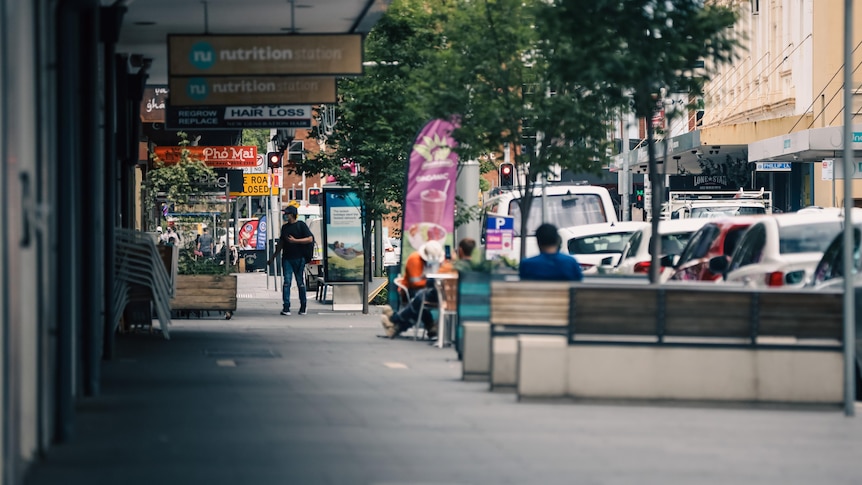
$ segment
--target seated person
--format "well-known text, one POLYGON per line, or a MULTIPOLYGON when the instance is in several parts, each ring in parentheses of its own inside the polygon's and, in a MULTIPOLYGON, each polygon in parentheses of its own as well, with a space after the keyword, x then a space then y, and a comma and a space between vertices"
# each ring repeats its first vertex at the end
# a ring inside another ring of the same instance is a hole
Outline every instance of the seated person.
MULTIPOLYGON (((431 303, 437 303, 439 299, 437 292, 433 285, 426 283, 423 273, 422 280, 425 286, 415 291, 409 303, 402 308, 395 314, 390 306, 384 306, 381 321, 388 337, 393 338, 402 332, 417 324, 420 317, 421 318, 430 338, 436 336, 436 327, 430 313, 426 311, 419 315, 419 311, 424 301, 431 303)), ((430 241, 412 255, 419 254, 419 258, 429 265, 442 262, 438 272, 446 273, 455 271, 456 267, 448 262, 444 262, 445 255, 441 246, 435 241, 430 241)), ((471 258, 476 242, 470 238, 461 239, 458 248, 458 259, 465 262, 471 258)), ((411 262, 408 257, 408 267, 411 262)))
POLYGON ((526 280, 571 281, 580 281, 584 278, 582 270, 576 259, 569 255, 560 253, 561 241, 557 228, 551 224, 546 223, 539 226, 536 232, 537 241, 540 251, 539 255, 522 260, 519 267, 519 279, 526 280))

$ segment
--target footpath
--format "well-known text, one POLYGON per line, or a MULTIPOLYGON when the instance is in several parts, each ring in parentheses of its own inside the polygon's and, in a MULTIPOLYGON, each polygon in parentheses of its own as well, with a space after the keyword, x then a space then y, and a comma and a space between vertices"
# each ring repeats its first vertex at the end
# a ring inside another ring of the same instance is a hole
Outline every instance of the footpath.
POLYGON ((174 320, 169 342, 156 333, 125 334, 118 339, 117 357, 103 366, 103 394, 83 400, 77 409, 75 438, 52 448, 29 470, 26 485, 344 484, 593 484, 862 483, 862 417, 845 418, 839 409, 820 410, 583 403, 564 401, 517 403, 513 394, 488 391, 487 384, 460 381, 460 364, 453 349, 441 349, 406 338, 386 339, 379 321, 379 309, 373 306, 371 314, 335 312, 310 298, 308 315, 280 316, 280 292, 266 286, 265 275, 252 273, 239 275, 239 307, 230 321, 218 316, 174 320))

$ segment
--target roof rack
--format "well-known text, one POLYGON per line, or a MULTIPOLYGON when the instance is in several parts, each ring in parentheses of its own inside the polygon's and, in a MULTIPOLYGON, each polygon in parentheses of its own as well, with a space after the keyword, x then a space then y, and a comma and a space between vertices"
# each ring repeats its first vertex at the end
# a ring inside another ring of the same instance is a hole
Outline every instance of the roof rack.
POLYGON ((727 201, 744 199, 746 200, 771 202, 772 198, 772 192, 763 190, 755 191, 746 191, 742 190, 736 191, 703 191, 671 192, 668 193, 670 202, 696 201, 701 200, 727 201))

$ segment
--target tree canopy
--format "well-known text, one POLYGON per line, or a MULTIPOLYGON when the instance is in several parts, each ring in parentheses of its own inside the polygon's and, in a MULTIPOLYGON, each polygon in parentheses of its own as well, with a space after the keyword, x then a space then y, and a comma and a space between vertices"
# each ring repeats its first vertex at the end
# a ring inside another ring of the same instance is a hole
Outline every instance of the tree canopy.
MULTIPOLYGON (((516 181, 521 193, 521 225, 526 228, 532 202, 533 187, 556 166, 576 172, 599 172, 607 159, 610 112, 608 100, 599 92, 563 78, 551 70, 550 57, 543 49, 542 29, 537 28, 537 21, 546 4, 539 0, 461 0, 442 2, 435 8, 446 43, 435 52, 434 61, 427 64, 420 79, 430 111, 440 118, 455 115, 461 118, 461 127, 453 134, 461 145, 460 153, 463 157, 478 158, 483 154, 496 153, 506 146, 511 147, 519 176, 516 181)), ((527 245, 522 244, 522 258, 527 245)))
MULTIPOLYGON (((661 92, 684 92, 697 99, 713 67, 732 59, 738 42, 731 29, 737 16, 731 8, 689 0, 395 0, 365 40, 366 71, 362 77, 339 80, 338 123, 328 141, 334 149, 298 165, 295 170, 333 175, 338 182, 360 191, 370 219, 390 213, 393 201, 402 201, 408 156, 417 132, 428 119, 458 117, 460 126, 454 133, 461 159, 483 159, 510 146, 520 175, 523 219, 529 215, 533 186, 556 166, 576 172, 599 172, 606 163, 610 149, 611 115, 617 110, 631 110, 639 117, 651 117, 661 92), (362 168, 355 176, 341 167, 350 160, 362 168), (694 67, 705 60, 705 68, 694 67)), ((650 129, 651 174, 656 173, 650 129)))
MULTIPOLYGON (((737 56, 740 40, 732 29, 737 19, 737 12, 730 6, 698 0, 550 0, 540 11, 538 25, 542 32, 543 50, 548 56, 549 69, 562 79, 604 96, 611 104, 630 109, 639 118, 651 119, 662 100, 663 93, 682 93, 688 95, 693 105, 702 96, 704 84, 720 65, 731 61, 737 56)), ((654 133, 652 123, 647 122, 650 185, 652 189, 653 234, 657 234, 662 204, 664 200, 663 174, 659 173, 654 147, 654 133)), ((650 244, 652 257, 650 276, 651 282, 657 282, 659 273, 659 238, 653 238, 650 244)))
MULTIPOLYGON (((393 201, 402 201, 404 194, 404 184, 407 163, 414 138, 428 117, 416 100, 412 76, 414 71, 427 61, 427 49, 437 41, 438 34, 431 29, 430 15, 418 2, 402 1, 392 4, 384 17, 378 22, 365 40, 366 71, 362 77, 338 79, 339 101, 336 108, 338 120, 333 132, 327 135, 327 145, 333 147, 297 165, 294 170, 300 172, 321 173, 335 177, 337 183, 354 188, 364 202, 369 220, 390 214, 393 201), (361 168, 354 174, 343 165, 352 161, 361 168)), ((323 128, 318 125, 311 135, 320 136, 323 128)))

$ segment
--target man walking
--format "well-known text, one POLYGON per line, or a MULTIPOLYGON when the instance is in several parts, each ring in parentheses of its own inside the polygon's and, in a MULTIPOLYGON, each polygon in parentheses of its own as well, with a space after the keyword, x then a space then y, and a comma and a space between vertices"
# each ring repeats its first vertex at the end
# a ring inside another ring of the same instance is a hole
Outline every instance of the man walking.
POLYGON ((204 227, 202 231, 203 231, 198 240, 196 249, 201 253, 203 257, 208 259, 213 257, 214 251, 214 241, 213 237, 209 232, 207 227, 204 227))
POLYGON ((291 274, 296 281, 299 293, 300 305, 299 315, 307 314, 307 297, 304 276, 305 258, 304 260, 305 245, 313 243, 313 236, 307 225, 302 221, 298 221, 298 209, 293 206, 288 206, 284 211, 287 217, 287 222, 282 225, 279 238, 274 252, 268 261, 268 265, 272 264, 278 253, 282 252, 283 298, 283 307, 280 315, 291 315, 290 308, 290 298, 291 274))

